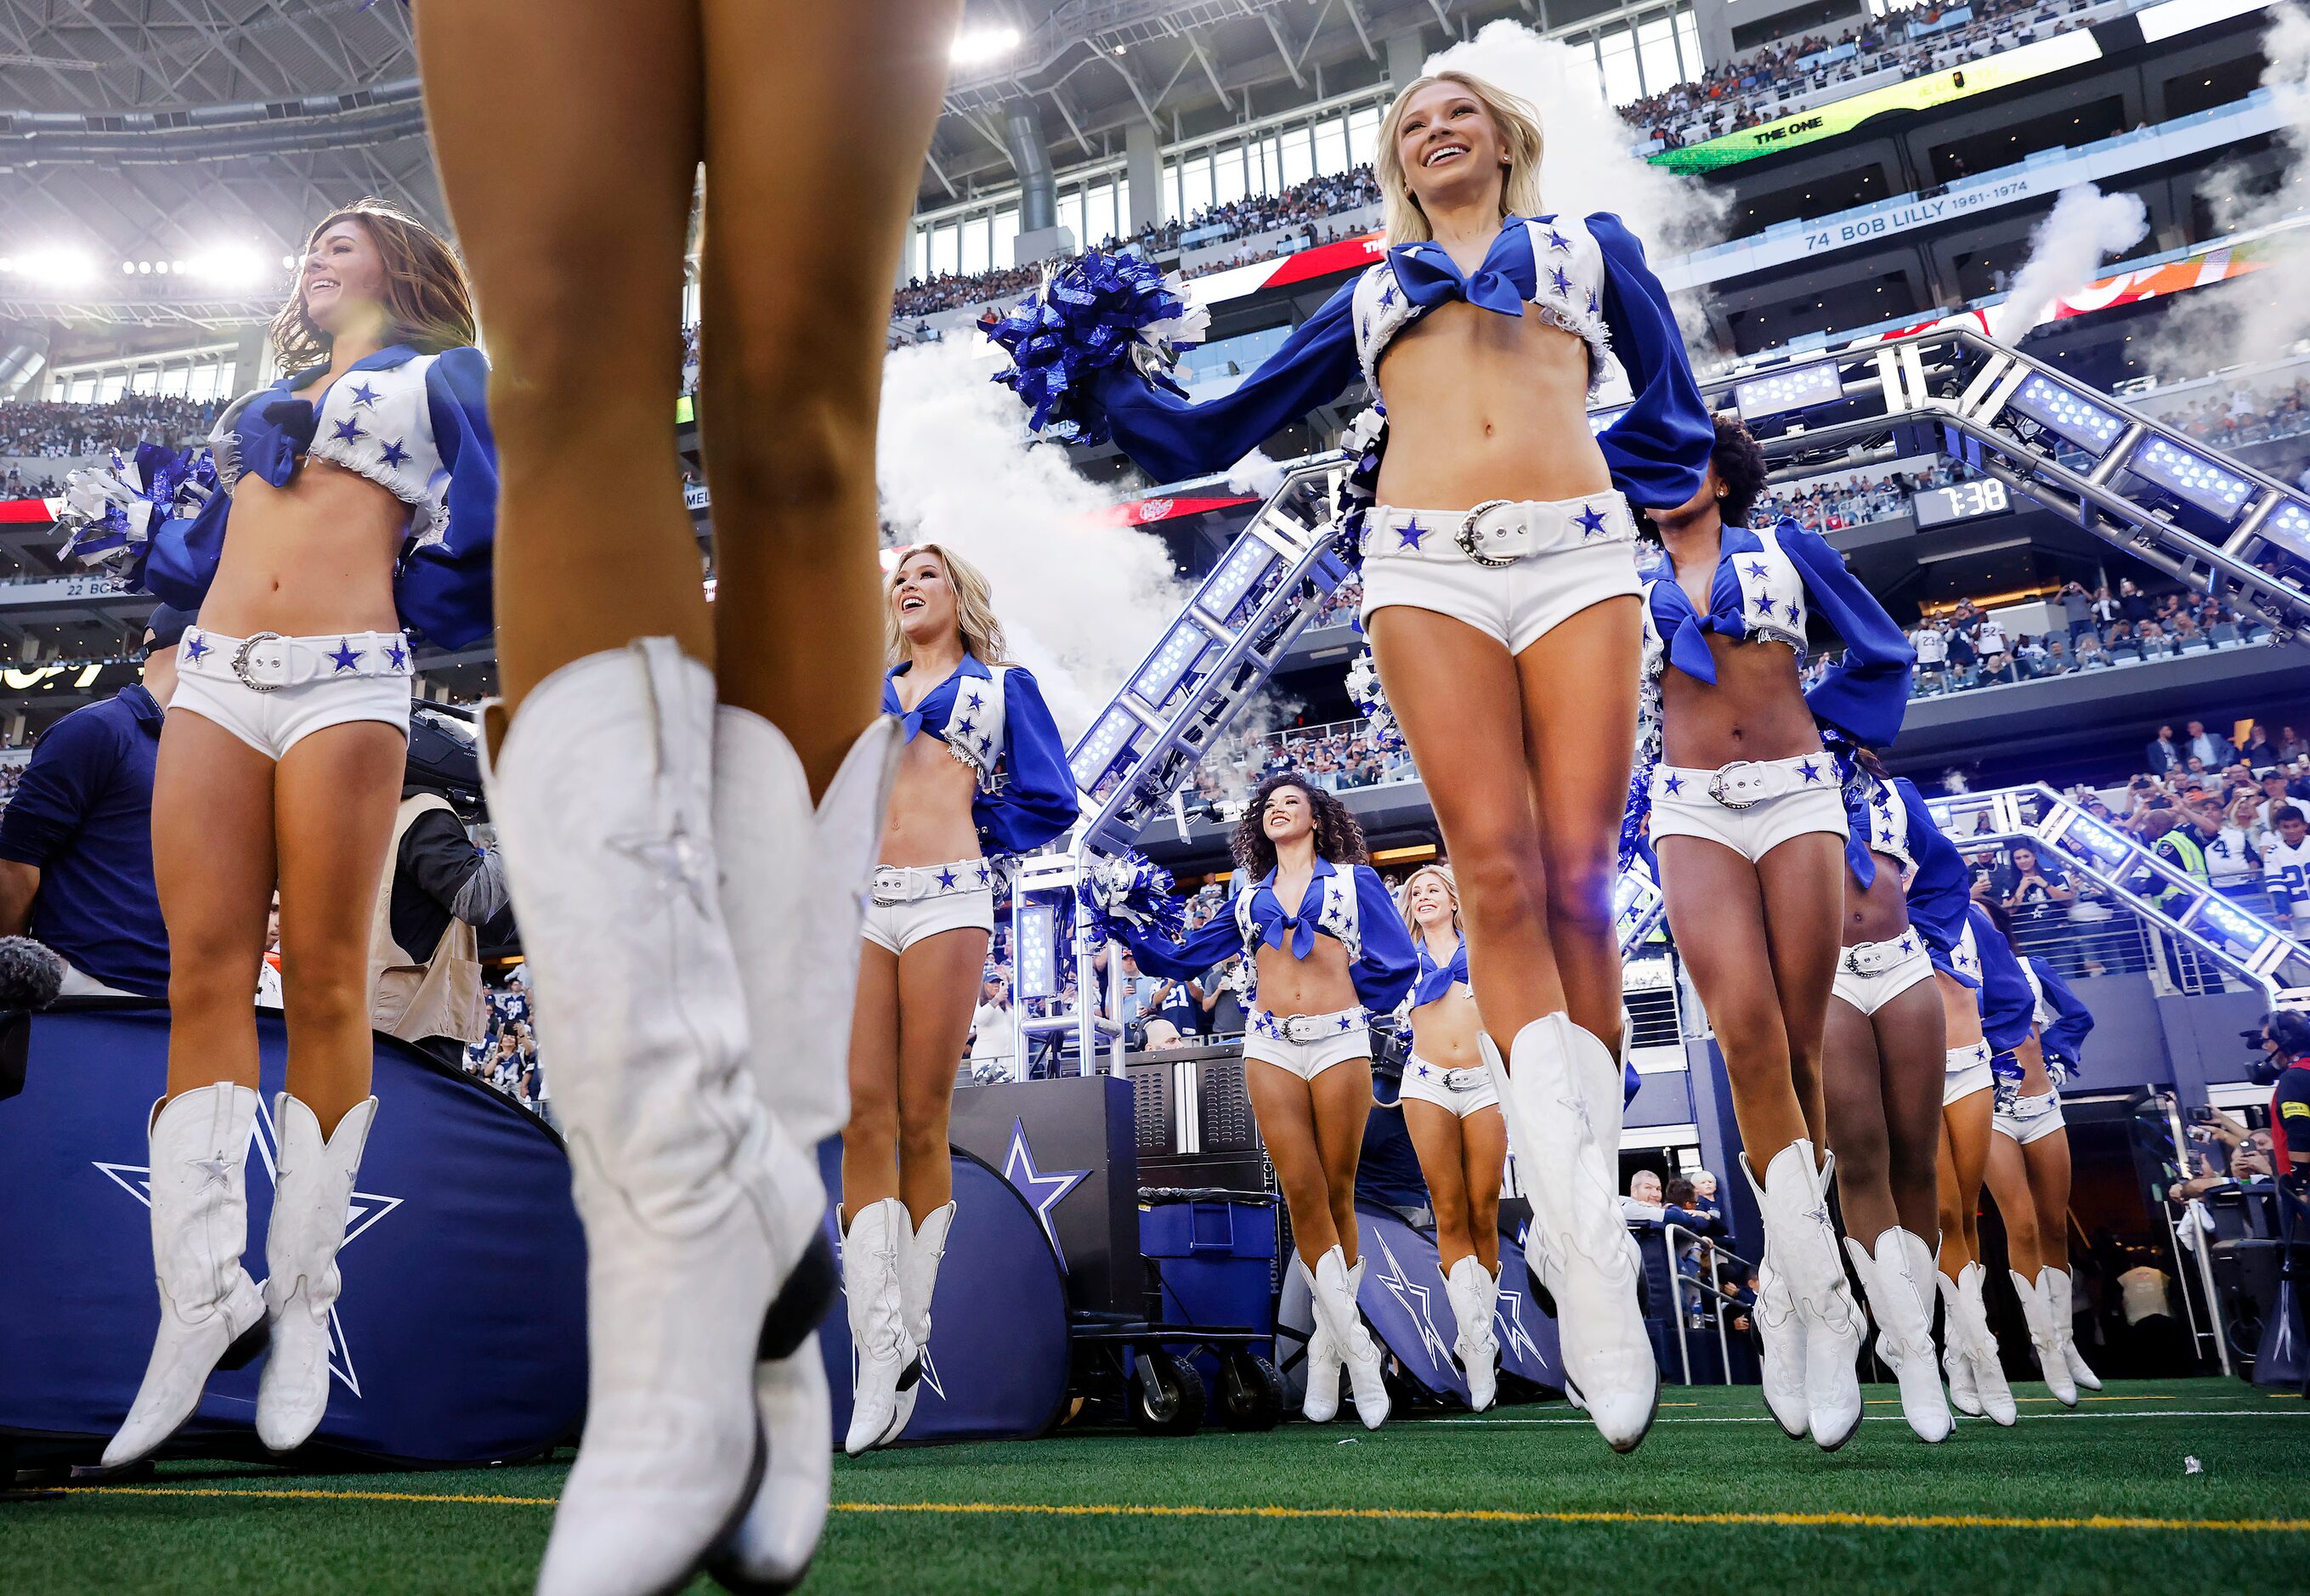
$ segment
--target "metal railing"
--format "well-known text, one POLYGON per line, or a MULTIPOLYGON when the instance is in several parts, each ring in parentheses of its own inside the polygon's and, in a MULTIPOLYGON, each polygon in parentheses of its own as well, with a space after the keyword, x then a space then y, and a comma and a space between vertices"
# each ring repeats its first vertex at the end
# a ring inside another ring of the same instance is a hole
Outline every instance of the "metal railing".
POLYGON ((1690 1286, 1697 1302, 1713 1297, 1715 1304, 1715 1323, 1719 1350, 1720 1383, 1734 1384, 1730 1360, 1726 1308, 1745 1305, 1721 1287, 1718 1267, 1719 1257, 1728 1258, 1745 1271, 1756 1267, 1724 1245, 1718 1239, 1701 1235, 1678 1224, 1663 1221, 1662 1237, 1671 1285, 1672 1306, 1676 1327, 1682 1384, 1692 1384, 1685 1290, 1690 1286), (1683 1274, 1679 1267, 1679 1235, 1703 1245, 1703 1257, 1708 1271, 1706 1279, 1683 1274))

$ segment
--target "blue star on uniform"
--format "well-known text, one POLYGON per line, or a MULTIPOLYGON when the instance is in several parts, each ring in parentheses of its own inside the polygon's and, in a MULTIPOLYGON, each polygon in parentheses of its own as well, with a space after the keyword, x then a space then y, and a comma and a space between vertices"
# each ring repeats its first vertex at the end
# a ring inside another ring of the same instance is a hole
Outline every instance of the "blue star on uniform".
POLYGON ((1396 294, 1396 285, 1391 282, 1385 284, 1379 297, 1379 303, 1384 308, 1391 307, 1395 301, 1396 294))
POLYGON ((1591 315, 1596 315, 1601 313, 1601 306, 1598 295, 1591 290, 1588 301, 1588 310, 1591 315))
POLYGON ((1748 574, 1752 577, 1761 579, 1766 577, 1768 574, 1767 568, 1759 562, 1752 560, 1747 568, 1748 574))
POLYGON ((352 442, 366 435, 356 421, 351 418, 334 424, 334 434, 337 441, 352 442))
POLYGON ((401 640, 396 638, 387 650, 387 655, 396 672, 405 667, 408 658, 406 648, 401 640))
POLYGON ((398 467, 409 461, 410 454, 398 440, 390 440, 384 445, 380 457, 388 466, 398 467))
POLYGON ((351 648, 349 640, 341 638, 340 647, 326 656, 334 662, 336 671, 341 672, 356 669, 363 653, 351 648))
POLYGON ((1567 272, 1560 267, 1551 269, 1550 279, 1557 291, 1560 294, 1568 295, 1571 286, 1571 281, 1567 272))
POLYGON ((1761 615, 1769 616, 1775 613, 1775 601, 1768 596, 1760 596, 1755 601, 1761 615))
POLYGON ((982 707, 983 699, 979 692, 974 690, 971 693, 967 702, 966 707, 972 710, 977 710, 982 707))
POLYGON ((1430 1076, 1431 1072, 1430 1066, 1422 1062, 1418 1068, 1418 1074, 1420 1079, 1425 1080, 1430 1076))
POLYGON ((942 890, 951 890, 956 884, 957 879, 951 869, 942 869, 937 879, 942 890))
POLYGON ((378 394, 367 385, 364 383, 357 385, 350 390, 351 400, 353 404, 373 406, 377 403, 378 394))
POLYGON ((966 718, 956 723, 956 728, 961 734, 968 735, 974 729, 975 723, 966 718))
POLYGON ((1663 791, 1672 795, 1680 794, 1682 784, 1681 776, 1672 772, 1663 780, 1663 791))
POLYGON ((1419 525, 1416 519, 1398 529, 1402 547, 1418 549, 1428 530, 1419 525))
POLYGON ((1809 759, 1801 764, 1799 770, 1804 781, 1809 784, 1817 784, 1820 778, 1820 774, 1814 761, 1809 759))
POLYGON ((211 652, 211 646, 201 634, 193 631, 187 638, 184 646, 184 652, 190 660, 196 662, 211 652))
POLYGON ((982 861, 977 867, 977 880, 982 887, 990 883, 990 868, 982 861))
POLYGON ((1550 248, 1571 253, 1572 246, 1568 238, 1557 230, 1550 228, 1547 234, 1550 248))
POLYGON ((1338 1017, 1337 1028, 1340 1031, 1344 1032, 1351 1028, 1354 1023, 1352 1016, 1343 1013, 1338 1017))
POLYGON ((1576 519, 1584 530, 1584 537, 1594 537, 1602 534, 1604 529, 1605 517, 1594 505, 1589 505, 1576 519))
POLYGON ((1900 943, 1900 950, 1904 955, 1915 952, 1915 944, 1912 937, 1905 934, 1900 943))

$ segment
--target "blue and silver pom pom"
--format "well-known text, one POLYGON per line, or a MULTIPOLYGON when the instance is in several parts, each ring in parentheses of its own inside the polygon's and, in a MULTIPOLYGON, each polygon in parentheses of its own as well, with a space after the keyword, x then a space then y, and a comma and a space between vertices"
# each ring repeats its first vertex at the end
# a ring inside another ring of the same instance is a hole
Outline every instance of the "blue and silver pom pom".
POLYGON ((1404 746, 1400 726, 1390 707, 1369 649, 1359 652, 1346 672, 1343 684, 1367 721, 1367 729, 1376 748, 1392 751, 1404 746))
POLYGON ((1148 937, 1175 941, 1185 933, 1185 910, 1176 895, 1172 874, 1133 849, 1117 856, 1096 862, 1084 872, 1077 891, 1096 944, 1116 940, 1115 926, 1126 925, 1148 937))
POLYGON ((196 514, 218 485, 213 461, 206 450, 183 455, 163 446, 148 443, 139 447, 133 464, 114 450, 109 470, 79 469, 69 473, 57 525, 67 535, 62 556, 93 569, 131 567, 141 559, 150 541, 153 522, 196 514))
POLYGON ((1336 494, 1337 520, 1333 535, 1333 549, 1351 571, 1360 571, 1363 555, 1362 540, 1367 516, 1377 501, 1377 481, 1387 442, 1387 428, 1384 403, 1374 403, 1358 414, 1342 434, 1340 447, 1350 455, 1350 463, 1336 494))
POLYGON ((1093 393, 1097 377, 1127 361, 1148 382, 1176 394, 1185 393, 1170 375, 1181 350, 1201 343, 1209 323, 1209 312, 1187 304, 1176 280, 1134 255, 1093 250, 1046 274, 1043 284, 988 330, 988 337, 1009 351, 1014 364, 992 379, 1012 388, 1030 410, 1029 426, 1068 441, 1092 444, 1107 441, 1109 428, 1093 393))

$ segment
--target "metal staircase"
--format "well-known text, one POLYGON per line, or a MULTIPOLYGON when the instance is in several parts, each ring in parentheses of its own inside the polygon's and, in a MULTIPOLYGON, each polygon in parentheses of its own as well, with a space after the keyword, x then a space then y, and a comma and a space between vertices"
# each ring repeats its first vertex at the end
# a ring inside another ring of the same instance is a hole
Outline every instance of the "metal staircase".
MULTIPOLYGON (((2260 616, 2286 642, 2310 625, 2310 498, 1971 329, 1956 325, 1703 382, 1713 408, 1738 408, 1783 481, 1936 452, 1978 471, 2189 585, 2260 616)), ((1028 1018, 1029 1000, 1057 995, 1069 958, 1086 994, 1098 980, 1073 909, 1073 884, 1089 861, 1122 853, 1170 805, 1197 761, 1264 685, 1288 646, 1348 573, 1329 545, 1343 453, 1297 460, 1179 616, 1070 753, 1084 817, 1063 850, 1026 859, 1012 885, 1017 1071, 1025 1071, 1031 1039, 1073 1031, 1079 1067, 1090 1071, 1101 1044, 1121 1053, 1116 1027, 1080 1012, 1028 1018)), ((1988 809, 1993 833, 1957 837, 1965 845, 2024 839, 2049 848, 2151 922, 2272 993, 2310 983, 2310 951, 2257 917, 2211 893, 2045 787, 1932 801, 1945 831, 1988 809)), ((1624 954, 1647 938, 1663 918, 1661 894, 1648 879, 1630 875, 1619 883, 1614 901, 1624 954)), ((1599 431, 1619 412, 1605 405, 1589 416, 1599 431)))

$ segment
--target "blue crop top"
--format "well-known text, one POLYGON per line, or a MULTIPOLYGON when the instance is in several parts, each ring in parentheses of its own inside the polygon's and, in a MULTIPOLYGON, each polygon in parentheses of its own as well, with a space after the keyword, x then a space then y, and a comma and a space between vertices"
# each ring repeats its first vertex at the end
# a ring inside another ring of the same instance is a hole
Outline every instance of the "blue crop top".
POLYGON ((1159 936, 1122 922, 1114 926, 1115 934, 1130 947, 1142 970, 1172 978, 1191 979, 1239 953, 1252 965, 1261 947, 1285 949, 1293 958, 1303 960, 1312 953, 1317 933, 1332 936, 1346 947, 1357 996, 1366 1010, 1382 1014, 1393 1011, 1412 988, 1418 967, 1417 955, 1386 886, 1368 865, 1357 864, 1342 870, 1320 857, 1298 910, 1288 910, 1274 893, 1275 871, 1236 894, 1229 910, 1178 940, 1159 936))
POLYGON ((1984 1038, 1996 1053, 2009 1052, 2028 1039, 2035 1024, 2036 996, 2012 948, 1984 909, 1974 904, 1967 914, 1982 972, 1979 997, 1984 1038))
POLYGON ((1440 966, 1435 963, 1425 938, 1413 939, 1417 958, 1417 973, 1411 993, 1411 1006, 1417 1009, 1446 996, 1455 984, 1466 984, 1470 983, 1466 942, 1463 935, 1459 941, 1451 958, 1440 966))
POLYGON ((1898 861, 1911 924, 1923 933, 1934 965, 1970 986, 1976 983, 1956 967, 1952 957, 1962 937, 1970 905, 1968 873, 1958 850, 1934 824, 1919 790, 1905 776, 1883 782, 1859 771, 1845 788, 1849 837, 1846 858, 1864 889, 1874 881, 1877 854, 1898 861))
POLYGON ((912 670, 911 662, 902 662, 885 673, 882 711, 901 716, 906 741, 925 733, 942 742, 952 756, 973 770, 978 785, 972 812, 981 844, 992 855, 1029 853, 1064 834, 1079 818, 1079 800, 1064 742, 1032 675, 1017 665, 991 668, 967 652, 960 666, 910 710, 901 708, 896 680, 912 670))
POLYGON ((143 587, 174 606, 196 613, 221 563, 235 486, 246 473, 285 488, 306 458, 320 459, 371 480, 410 507, 410 525, 395 575, 395 606, 404 624, 442 648, 460 648, 482 640, 492 632, 492 559, 499 474, 486 408, 487 363, 478 350, 463 346, 429 356, 395 343, 358 361, 328 386, 317 404, 291 392, 317 377, 309 369, 240 397, 221 417, 210 440, 220 487, 195 516, 155 522, 137 577, 143 587))
POLYGON ((1131 361, 1108 366, 1091 377, 1093 396, 1123 451, 1159 480, 1179 480, 1224 470, 1279 430, 1339 396, 1363 369, 1376 399, 1378 367, 1388 343, 1420 315, 1455 299, 1512 317, 1534 305, 1542 317, 1581 335, 1590 347, 1592 382, 1606 352, 1619 359, 1634 395, 1633 403, 1597 437, 1616 486, 1640 507, 1680 506, 1699 492, 1715 435, 1666 293, 1646 265, 1642 246, 1614 214, 1599 212, 1579 223, 1558 217, 1507 218, 1478 271, 1469 278, 1434 244, 1402 245, 1333 295, 1243 382, 1225 395, 1197 403, 1154 387, 1131 361))

